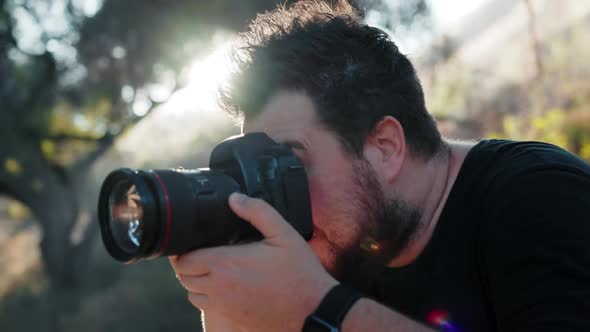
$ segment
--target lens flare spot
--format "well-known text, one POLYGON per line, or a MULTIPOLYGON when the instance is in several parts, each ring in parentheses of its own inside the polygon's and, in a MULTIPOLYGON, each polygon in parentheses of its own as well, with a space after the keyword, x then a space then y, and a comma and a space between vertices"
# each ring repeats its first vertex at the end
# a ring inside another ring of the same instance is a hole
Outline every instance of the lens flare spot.
POLYGON ((370 237, 366 237, 360 244, 360 247, 364 250, 371 253, 376 254, 382 251, 383 247, 381 243, 370 237))
POLYGON ((449 332, 459 332, 460 330, 455 325, 451 323, 450 317, 447 311, 437 309, 430 312, 427 317, 427 321, 429 324, 438 328, 442 331, 449 332))
POLYGON ((440 326, 442 322, 446 321, 448 318, 448 313, 444 311, 440 310, 432 310, 428 316, 427 320, 429 324, 437 326, 440 326))

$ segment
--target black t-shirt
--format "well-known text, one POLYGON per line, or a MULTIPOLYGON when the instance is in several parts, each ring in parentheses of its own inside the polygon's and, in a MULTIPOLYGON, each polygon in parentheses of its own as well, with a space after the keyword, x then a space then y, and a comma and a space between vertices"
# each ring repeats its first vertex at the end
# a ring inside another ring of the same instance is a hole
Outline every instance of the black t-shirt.
POLYGON ((562 149, 548 144, 533 142, 517 142, 498 140, 485 140, 480 142, 468 153, 449 196, 431 240, 418 258, 408 266, 389 269, 383 274, 374 296, 381 302, 418 321, 426 323, 443 331, 536 331, 590 331, 590 165, 562 149))

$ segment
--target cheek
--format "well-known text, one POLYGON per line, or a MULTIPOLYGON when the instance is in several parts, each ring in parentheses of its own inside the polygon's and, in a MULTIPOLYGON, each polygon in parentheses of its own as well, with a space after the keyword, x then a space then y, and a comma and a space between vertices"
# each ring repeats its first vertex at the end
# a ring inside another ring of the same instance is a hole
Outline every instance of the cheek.
POLYGON ((330 210, 331 202, 330 197, 329 186, 324 183, 320 178, 316 177, 309 177, 309 187, 310 197, 312 212, 313 221, 315 227, 321 227, 325 222, 326 210, 330 210))
POLYGON ((348 194, 352 188, 342 178, 325 176, 314 176, 309 178, 309 187, 313 221, 315 229, 319 231, 318 235, 326 237, 330 240, 334 241, 343 236, 346 229, 351 229, 350 225, 353 221, 351 217, 351 209, 353 205, 348 194))
POLYGON ((330 232, 330 225, 331 221, 327 218, 330 214, 330 205, 329 190, 325 184, 317 177, 308 177, 309 188, 313 222, 314 226, 314 231, 312 239, 307 242, 320 260, 325 269, 332 274, 336 263, 334 244, 329 241, 327 236, 330 232))

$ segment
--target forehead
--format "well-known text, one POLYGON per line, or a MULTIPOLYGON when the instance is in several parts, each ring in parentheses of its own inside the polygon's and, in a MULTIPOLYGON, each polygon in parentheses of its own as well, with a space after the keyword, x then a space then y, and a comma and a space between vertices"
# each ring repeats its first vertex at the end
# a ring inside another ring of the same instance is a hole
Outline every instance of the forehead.
POLYGON ((317 125, 315 107, 312 101, 308 96, 301 92, 291 91, 285 91, 277 94, 270 98, 268 102, 257 116, 252 119, 244 119, 243 133, 254 132, 264 132, 274 139, 279 140, 287 136, 297 136, 306 135, 317 125))

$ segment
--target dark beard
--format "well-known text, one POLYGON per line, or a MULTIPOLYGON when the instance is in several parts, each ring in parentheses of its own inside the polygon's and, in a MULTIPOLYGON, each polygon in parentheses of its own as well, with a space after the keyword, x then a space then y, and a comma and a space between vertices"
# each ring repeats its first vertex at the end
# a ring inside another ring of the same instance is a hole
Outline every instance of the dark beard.
POLYGON ((381 188, 374 171, 368 161, 363 158, 353 163, 357 191, 354 194, 355 208, 360 212, 357 216, 358 222, 362 226, 355 244, 341 251, 337 261, 336 270, 336 275, 339 281, 369 295, 373 294, 376 283, 389 262, 399 255, 409 244, 420 225, 421 213, 417 208, 400 199, 387 200, 381 188))

